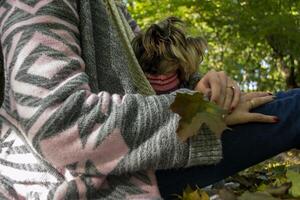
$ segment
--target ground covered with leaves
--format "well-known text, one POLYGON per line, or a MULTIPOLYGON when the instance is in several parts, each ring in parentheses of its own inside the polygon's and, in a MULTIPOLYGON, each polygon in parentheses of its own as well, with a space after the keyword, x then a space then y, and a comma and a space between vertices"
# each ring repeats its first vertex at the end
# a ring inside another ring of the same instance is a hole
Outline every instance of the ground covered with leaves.
POLYGON ((183 190, 183 194, 174 197, 174 199, 191 200, 278 200, 282 199, 287 200, 300 200, 300 150, 291 150, 293 151, 281 154, 271 159, 250 168, 217 183, 204 188, 191 187, 189 186, 183 190))

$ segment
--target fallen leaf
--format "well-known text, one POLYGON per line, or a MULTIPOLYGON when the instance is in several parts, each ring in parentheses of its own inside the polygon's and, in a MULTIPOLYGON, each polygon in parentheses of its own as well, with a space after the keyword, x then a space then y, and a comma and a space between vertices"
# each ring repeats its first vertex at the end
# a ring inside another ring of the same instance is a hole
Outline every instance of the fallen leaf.
POLYGON ((207 193, 203 191, 199 188, 198 189, 198 186, 196 190, 194 190, 188 185, 183 192, 183 196, 178 196, 179 199, 184 200, 208 200, 210 199, 207 193))
POLYGON ((259 191, 264 191, 269 187, 265 184, 263 183, 261 184, 257 187, 258 192, 259 191))
POLYGON ((242 176, 238 174, 232 176, 235 181, 239 183, 243 186, 247 188, 249 188, 254 185, 254 182, 249 179, 249 177, 242 176))
POLYGON ((265 193, 266 192, 272 195, 277 196, 285 195, 288 191, 291 186, 291 184, 290 183, 286 183, 278 187, 270 187, 265 189, 265 193))
POLYGON ((181 141, 185 141, 189 138, 199 133, 200 128, 205 124, 217 137, 220 137, 223 131, 228 128, 223 120, 222 115, 226 114, 226 111, 222 109, 218 106, 212 102, 206 101, 201 93, 196 92, 192 94, 184 93, 177 93, 174 101, 170 107, 172 111, 180 115, 181 118, 177 130, 177 135, 181 141))
POLYGON ((290 170, 287 170, 286 174, 287 178, 292 184, 291 188, 289 189, 289 193, 294 197, 300 197, 300 173, 294 171, 289 169, 290 170))
POLYGON ((281 200, 279 199, 274 197, 267 193, 263 192, 261 192, 251 193, 247 191, 245 192, 239 197, 238 196, 238 200, 281 200))
POLYGON ((231 191, 227 189, 222 189, 218 191, 219 197, 223 200, 235 200, 237 199, 234 193, 231 191))

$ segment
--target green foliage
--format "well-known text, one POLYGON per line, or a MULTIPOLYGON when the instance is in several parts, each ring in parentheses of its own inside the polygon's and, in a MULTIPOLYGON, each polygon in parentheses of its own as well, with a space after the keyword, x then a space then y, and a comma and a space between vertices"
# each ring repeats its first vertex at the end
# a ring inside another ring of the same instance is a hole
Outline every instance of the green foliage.
POLYGON ((285 89, 293 87, 297 87, 300 81, 300 0, 213 0, 128 0, 128 7, 133 16, 143 29, 150 24, 172 15, 180 18, 185 21, 187 25, 188 33, 192 35, 200 35, 207 39, 209 46, 209 50, 203 63, 199 69, 203 73, 213 68, 220 70, 225 70, 228 74, 239 82, 244 90, 266 90, 273 91, 285 89))

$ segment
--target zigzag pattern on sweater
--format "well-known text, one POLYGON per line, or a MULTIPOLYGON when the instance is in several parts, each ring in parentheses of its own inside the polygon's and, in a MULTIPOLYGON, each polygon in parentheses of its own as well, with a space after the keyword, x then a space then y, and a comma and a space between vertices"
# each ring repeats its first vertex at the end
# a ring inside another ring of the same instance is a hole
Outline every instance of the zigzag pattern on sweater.
POLYGON ((25 198, 58 199, 104 198, 114 190, 115 185, 123 185, 148 184, 148 188, 130 187, 122 193, 115 193, 114 198, 122 199, 126 193, 141 195, 147 190, 159 194, 151 189, 151 182, 147 176, 127 175, 122 178, 113 176, 106 178, 116 166, 129 149, 118 127, 106 130, 106 134, 99 134, 110 110, 122 103, 122 97, 102 92, 97 95, 89 93, 87 82, 88 77, 83 73, 85 66, 83 60, 79 57, 81 50, 79 44, 79 31, 76 25, 79 20, 75 5, 68 1, 40 0, 33 1, 7 0, 0 6, 1 38, 4 60, 6 83, 6 89, 5 100, 1 111, 0 130, 1 134, 0 141, 0 168, 1 182, 0 193, 4 198, 20 199, 25 198), (37 155, 42 155, 63 173, 69 171, 63 168, 67 166, 73 173, 69 175, 69 181, 37 155), (106 151, 112 146, 117 146, 116 151, 112 152, 106 151), (61 11, 66 16, 72 16, 62 20, 61 11), (38 153, 34 152, 29 146, 30 142, 38 153), (11 122, 17 129, 11 129, 11 122), (76 152, 76 155, 70 155, 70 151, 76 152), (67 142, 73 145, 63 145, 67 142), (29 142, 24 139, 25 134, 29 142), (16 131, 22 129, 23 133, 16 131), (87 115, 81 115, 84 111, 87 115), (82 176, 81 173, 89 176, 82 176), (68 119, 63 117, 68 115, 68 119), (22 123, 17 123, 15 119, 22 123), (28 29, 30 27, 39 27, 28 29))
POLYGON ((123 9, 118 7, 113 0, 3 0, 0 3, 0 37, 5 76, 5 92, 4 99, 0 112, 0 138, 1 142, 0 165, 0 198, 15 199, 161 199, 153 169, 166 169, 192 166, 202 164, 214 164, 222 158, 221 143, 209 130, 202 129, 200 133, 185 143, 180 142, 176 135, 179 116, 170 111, 170 105, 175 98, 175 94, 145 96, 137 93, 139 88, 147 94, 152 94, 150 86, 135 60, 129 40, 129 27, 125 19, 131 16, 121 13, 123 9), (98 83, 90 83, 90 79, 98 83), (91 84, 95 93, 91 92, 91 84))

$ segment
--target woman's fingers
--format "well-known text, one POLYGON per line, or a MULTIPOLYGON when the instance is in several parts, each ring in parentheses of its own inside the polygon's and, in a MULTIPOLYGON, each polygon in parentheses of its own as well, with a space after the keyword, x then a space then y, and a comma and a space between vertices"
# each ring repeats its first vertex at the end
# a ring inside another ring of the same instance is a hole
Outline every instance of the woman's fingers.
POLYGON ((196 89, 196 91, 200 91, 199 92, 204 94, 208 99, 211 99, 211 92, 212 94, 210 87, 201 83, 200 83, 196 89))
POLYGON ((269 96, 273 96, 271 93, 267 92, 250 92, 248 93, 243 93, 241 96, 241 101, 248 101, 254 98, 261 97, 269 96))
POLYGON ((207 96, 209 99, 209 100, 213 101, 217 103, 217 99, 219 98, 220 92, 220 87, 218 77, 216 74, 217 73, 213 70, 211 70, 206 74, 205 74, 202 78, 197 84, 195 88, 195 90, 200 92, 207 96))
POLYGON ((240 89, 237 83, 228 77, 224 71, 216 72, 215 70, 211 70, 200 80, 195 88, 196 90, 201 92, 207 96, 212 101, 223 108, 231 111, 237 106, 240 100, 241 94, 241 93, 240 89))
POLYGON ((248 102, 248 109, 250 110, 265 104, 270 102, 274 100, 276 98, 273 96, 268 95, 268 96, 257 97, 252 99, 249 101, 248 102))
POLYGON ((230 109, 231 111, 235 109, 237 106, 239 102, 241 97, 241 93, 239 85, 234 81, 233 82, 233 93, 234 91, 233 96, 233 98, 230 109))
POLYGON ((232 88, 228 87, 226 89, 226 96, 223 106, 224 109, 230 111, 230 113, 232 109, 231 108, 232 101, 234 97, 234 90, 232 88))
MULTIPOLYGON (((244 100, 239 102, 239 103, 235 110, 225 118, 225 121, 227 125, 233 125, 246 123, 251 122, 259 122, 274 123, 279 121, 278 117, 265 115, 258 113, 250 113, 249 110, 270 102, 274 100, 274 96, 272 96, 267 93, 260 92, 256 92, 246 97, 247 101, 244 100)), ((246 94, 241 95, 245 97, 246 94)))
POLYGON ((219 71, 221 72, 217 72, 218 78, 219 78, 220 86, 220 90, 221 90, 219 98, 217 101, 217 104, 224 108, 225 109, 226 109, 224 105, 226 98, 229 98, 232 102, 232 94, 229 94, 229 97, 227 93, 228 89, 227 91, 228 83, 228 78, 225 72, 223 71, 219 71))
POLYGON ((253 122, 270 123, 275 123, 279 122, 279 118, 275 116, 266 115, 259 113, 248 113, 247 118, 247 122, 253 122))
POLYGON ((219 105, 220 105, 220 100, 222 93, 221 81, 220 80, 218 76, 217 76, 215 71, 213 70, 212 69, 209 73, 210 77, 209 84, 211 91, 211 97, 210 101, 212 101, 219 105))

